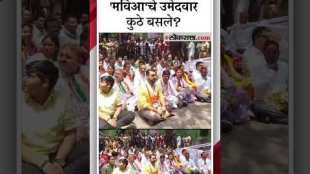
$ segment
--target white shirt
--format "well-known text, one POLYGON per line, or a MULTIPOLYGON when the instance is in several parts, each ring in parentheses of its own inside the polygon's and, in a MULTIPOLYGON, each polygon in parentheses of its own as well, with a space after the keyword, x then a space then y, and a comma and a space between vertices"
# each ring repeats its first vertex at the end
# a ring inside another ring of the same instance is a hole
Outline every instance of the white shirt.
POLYGON ((180 147, 182 142, 180 141, 182 141, 180 136, 178 136, 177 139, 177 147, 179 148, 180 147))
POLYGON ((133 82, 134 81, 132 81, 128 78, 124 78, 124 82, 128 85, 129 91, 132 92, 134 91, 134 87, 133 84, 134 86, 133 82))
POLYGON ((102 65, 105 71, 107 71, 108 67, 108 62, 104 61, 103 60, 103 65, 102 65))
POLYGON ((199 170, 203 172, 204 174, 208 174, 209 173, 207 172, 212 170, 212 161, 209 159, 203 160, 201 157, 198 161, 198 166, 199 170))
POLYGON ((194 80, 198 87, 198 91, 203 91, 207 89, 210 91, 211 91, 211 79, 208 75, 206 78, 203 78, 201 75, 197 77, 194 77, 194 80))
POLYGON ((274 78, 275 74, 275 72, 269 68, 262 52, 255 47, 253 46, 248 49, 245 52, 243 56, 244 58, 245 65, 248 69, 250 73, 250 77, 254 86, 255 90, 255 98, 257 99, 261 99, 261 97, 265 96, 267 91, 269 82, 274 78))
POLYGON ((288 69, 288 65, 287 63, 283 61, 279 61, 278 64, 278 71, 274 72, 274 74, 273 78, 269 81, 269 85, 266 96, 268 96, 274 93, 279 92, 287 91, 288 89, 288 76, 289 74, 288 69))
POLYGON ((235 0, 233 5, 234 5, 235 9, 234 10, 235 14, 234 12, 234 19, 235 23, 239 23, 239 17, 241 12, 247 12, 250 4, 250 0, 235 0))
POLYGON ((197 168, 194 162, 190 157, 188 161, 187 161, 184 155, 181 155, 180 158, 181 163, 183 164, 181 165, 187 169, 196 170, 197 168))
POLYGON ((79 36, 80 35, 83 33, 83 24, 79 24, 77 28, 77 32, 79 36))
POLYGON ((80 71, 72 77, 67 77, 63 74, 61 74, 59 82, 56 87, 59 88, 63 87, 63 90, 68 90, 70 94, 70 101, 75 108, 73 112, 74 112, 79 121, 79 125, 82 126, 89 126, 89 81, 87 73, 89 72, 88 67, 86 66, 80 66, 80 71), (77 92, 77 88, 80 88, 81 92, 79 93, 77 92))
POLYGON ((188 53, 188 60, 190 61, 195 58, 193 57, 195 54, 195 46, 194 42, 190 42, 188 46, 187 45, 188 53))
POLYGON ((119 168, 119 167, 115 169, 114 169, 112 173, 113 174, 132 174, 131 170, 130 170, 128 166, 126 170, 127 171, 121 171, 119 168))
POLYGON ((122 64, 116 63, 115 62, 115 67, 116 71, 118 69, 123 69, 123 64, 121 63, 122 64))
POLYGON ((155 47, 154 43, 149 43, 150 51, 152 55, 153 53, 153 52, 155 48, 155 47))
POLYGON ((59 37, 59 45, 61 49, 64 45, 69 44, 73 44, 79 46, 80 42, 80 38, 77 32, 76 33, 75 35, 71 33, 64 27, 60 30, 59 34, 58 39, 59 37))
POLYGON ((46 35, 45 31, 40 31, 34 24, 33 26, 33 35, 32 39, 36 48, 41 48, 42 46, 42 40, 45 35, 46 35))
POLYGON ((134 85, 133 85, 135 90, 134 91, 133 90, 134 94, 138 94, 139 87, 144 83, 146 82, 146 78, 145 80, 146 77, 142 75, 139 71, 138 69, 135 73, 134 80, 134 85))
POLYGON ((162 77, 162 73, 164 69, 163 68, 161 65, 162 64, 157 64, 156 69, 157 69, 157 73, 158 77, 162 77))
POLYGON ((236 24, 234 25, 229 28, 230 32, 229 38, 229 42, 227 46, 227 49, 229 49, 233 51, 235 51, 238 49, 246 49, 252 46, 252 40, 251 38, 252 32, 255 26, 256 25, 252 23, 248 23, 246 24, 236 24))
POLYGON ((145 166, 150 164, 149 160, 148 160, 144 154, 141 154, 142 159, 141 160, 141 164, 142 168, 145 166))

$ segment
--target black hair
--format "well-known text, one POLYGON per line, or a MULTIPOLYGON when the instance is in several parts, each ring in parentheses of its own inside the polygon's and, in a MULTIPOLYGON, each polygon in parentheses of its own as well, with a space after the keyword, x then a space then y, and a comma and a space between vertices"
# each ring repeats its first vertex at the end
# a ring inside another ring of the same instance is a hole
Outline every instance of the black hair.
POLYGON ((273 40, 267 40, 265 43, 264 48, 268 47, 270 45, 275 45, 276 46, 278 51, 279 51, 279 46, 278 42, 277 42, 273 40))
POLYGON ((42 40, 42 44, 43 42, 43 41, 49 38, 49 40, 50 38, 52 42, 55 43, 55 44, 58 50, 59 48, 59 40, 57 36, 52 34, 50 34, 46 35, 42 40))
POLYGON ((184 66, 180 65, 176 67, 175 72, 179 70, 183 71, 183 67, 184 66))
POLYGON ((147 70, 146 73, 147 77, 149 75, 151 71, 156 73, 157 72, 153 69, 151 68, 147 70))
POLYGON ((51 62, 47 60, 37 60, 27 64, 25 68, 27 76, 33 73, 37 75, 40 79, 41 80, 47 79, 49 83, 49 90, 53 89, 56 84, 59 77, 59 71, 57 67, 51 62))
POLYGON ((139 63, 139 68, 141 65, 145 65, 146 64, 144 60, 140 60, 139 63))
POLYGON ((28 23, 24 23, 23 25, 22 23, 22 28, 24 28, 26 26, 30 28, 32 31, 33 27, 32 25, 28 23))
POLYGON ((132 65, 128 62, 125 62, 124 64, 124 68, 127 66, 131 67, 130 66, 132 65))
POLYGON ((157 157, 154 151, 153 150, 149 157, 155 156, 156 157, 157 157))
POLYGON ((255 28, 252 33, 252 41, 253 45, 254 45, 257 38, 265 31, 270 31, 270 29, 264 26, 259 26, 255 28))
POLYGON ((197 71, 198 67, 199 66, 204 63, 200 61, 198 61, 195 65, 197 71))
POLYGON ((184 150, 183 148, 181 152, 182 154, 186 151, 188 151, 188 150, 184 148, 184 150))
POLYGON ((166 75, 170 76, 170 71, 167 69, 163 71, 162 74, 162 75, 166 75))
POLYGON ((117 157, 118 156, 118 152, 113 151, 111 154, 113 157, 117 157))
POLYGON ((65 22, 66 22, 70 19, 68 18, 75 18, 78 22, 78 17, 72 14, 67 14, 66 16, 65 14, 64 21, 65 22))
POLYGON ((113 64, 109 63, 107 67, 109 68, 113 68, 111 69, 115 70, 115 66, 113 64))
POLYGON ((125 164, 127 167, 128 163, 128 160, 124 158, 125 159, 120 159, 119 162, 125 164))
POLYGON ((59 40, 57 36, 58 35, 53 34, 49 34, 47 35, 43 38, 41 42, 42 42, 43 45, 43 42, 47 39, 49 39, 55 44, 56 48, 55 52, 53 56, 53 60, 56 60, 57 59, 57 55, 59 51, 59 45, 60 47, 59 42, 59 40))
POLYGON ((104 81, 110 85, 111 85, 111 88, 114 84, 114 80, 112 76, 108 75, 109 76, 104 76, 100 79, 103 81, 104 81))

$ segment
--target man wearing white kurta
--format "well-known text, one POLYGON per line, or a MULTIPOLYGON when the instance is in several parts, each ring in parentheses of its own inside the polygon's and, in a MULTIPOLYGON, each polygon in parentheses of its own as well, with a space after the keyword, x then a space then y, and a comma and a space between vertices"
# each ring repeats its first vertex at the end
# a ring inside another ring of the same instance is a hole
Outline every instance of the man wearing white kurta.
POLYGON ((203 153, 202 151, 201 158, 199 158, 198 163, 198 167, 200 171, 204 174, 211 174, 212 166, 212 162, 207 151, 204 151, 203 153))
POLYGON ((80 42, 80 35, 79 37, 77 26, 78 26, 77 19, 77 18, 73 16, 70 16, 66 17, 64 25, 59 34, 58 39, 59 37, 59 42, 60 48, 67 44, 73 44, 77 46, 79 46, 80 42))
POLYGON ((283 81, 280 73, 288 74, 284 72, 281 72, 285 70, 282 65, 278 66, 277 70, 271 67, 273 64, 277 64, 279 54, 275 58, 272 54, 272 61, 269 60, 268 55, 265 51, 266 47, 266 43, 274 42, 272 43, 276 45, 279 53, 279 48, 278 44, 274 41, 270 41, 270 30, 265 27, 258 27, 254 29, 252 36, 253 42, 253 46, 247 50, 244 54, 244 60, 247 67, 249 71, 251 79, 255 89, 254 111, 257 117, 265 120, 267 118, 278 118, 280 117, 285 118, 283 113, 281 111, 277 110, 275 106, 270 105, 270 102, 267 101, 268 97, 271 97, 270 93, 275 85, 276 81, 283 81))
POLYGON ((266 41, 269 39, 270 31, 268 28, 264 27, 258 27, 253 30, 252 37, 253 45, 245 51, 244 56, 243 54, 245 66, 248 70, 250 74, 250 79, 251 79, 255 89, 255 99, 260 99, 260 97, 265 95, 265 93, 269 90, 266 90, 266 87, 274 75, 274 71, 268 68, 263 52, 264 46, 266 41))

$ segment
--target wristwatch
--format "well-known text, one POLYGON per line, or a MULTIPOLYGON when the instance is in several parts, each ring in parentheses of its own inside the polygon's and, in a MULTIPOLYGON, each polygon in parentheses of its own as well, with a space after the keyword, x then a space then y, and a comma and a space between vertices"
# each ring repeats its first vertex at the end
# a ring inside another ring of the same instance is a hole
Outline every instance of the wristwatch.
POLYGON ((66 163, 65 160, 61 159, 55 159, 54 161, 60 165, 62 167, 64 167, 66 163))
POLYGON ((44 160, 40 166, 41 169, 43 170, 45 167, 50 161, 49 160, 45 160, 45 162, 44 160))
POLYGON ((48 166, 46 165, 50 164, 50 161, 49 160, 45 160, 41 165, 42 166, 40 166, 43 172, 46 173, 47 173, 47 168, 48 166))

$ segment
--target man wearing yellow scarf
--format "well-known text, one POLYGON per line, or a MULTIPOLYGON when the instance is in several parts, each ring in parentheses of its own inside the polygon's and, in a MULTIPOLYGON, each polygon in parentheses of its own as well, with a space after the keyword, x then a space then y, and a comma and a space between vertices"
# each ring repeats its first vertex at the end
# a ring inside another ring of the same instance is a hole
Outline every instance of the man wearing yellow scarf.
POLYGON ((138 104, 139 114, 145 121, 151 125, 153 125, 167 118, 170 114, 167 110, 164 96, 162 90, 160 86, 157 82, 157 74, 154 70, 150 69, 146 72, 146 74, 147 78, 145 83, 141 83, 140 86, 138 94, 138 104))
POLYGON ((182 66, 178 66, 180 67, 177 67, 175 77, 172 78, 172 83, 177 92, 177 96, 180 98, 183 103, 191 103, 195 101, 196 99, 195 95, 197 88, 197 87, 190 79, 188 75, 189 74, 184 73, 182 66))

